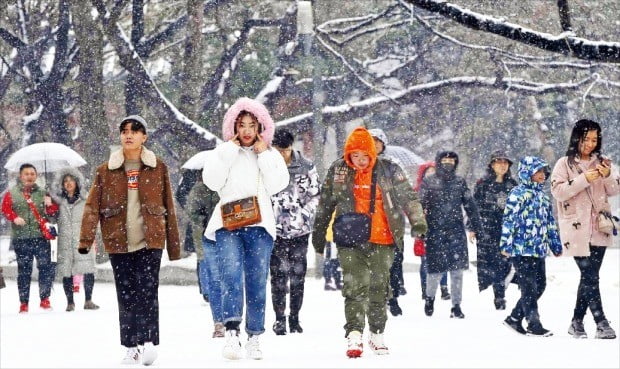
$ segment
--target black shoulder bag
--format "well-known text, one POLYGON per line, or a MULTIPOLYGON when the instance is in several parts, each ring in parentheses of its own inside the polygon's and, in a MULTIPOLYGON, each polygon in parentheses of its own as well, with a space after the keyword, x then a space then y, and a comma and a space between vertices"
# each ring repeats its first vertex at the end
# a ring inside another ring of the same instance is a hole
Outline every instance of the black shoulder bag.
POLYGON ((332 226, 333 234, 333 239, 337 246, 350 248, 361 245, 370 239, 371 231, 372 214, 374 213, 375 207, 376 183, 376 174, 374 168, 373 169, 371 185, 370 215, 363 213, 352 212, 340 214, 336 217, 332 226))

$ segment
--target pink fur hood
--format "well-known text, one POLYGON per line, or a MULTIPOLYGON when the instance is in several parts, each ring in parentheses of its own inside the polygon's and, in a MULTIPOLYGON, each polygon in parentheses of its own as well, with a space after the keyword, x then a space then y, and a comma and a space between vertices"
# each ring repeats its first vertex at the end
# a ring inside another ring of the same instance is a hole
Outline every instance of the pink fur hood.
POLYGON ((240 112, 245 110, 251 113, 257 117, 259 123, 262 127, 261 138, 270 145, 274 136, 275 124, 266 107, 258 101, 245 97, 240 98, 229 108, 224 117, 222 128, 224 141, 230 140, 234 135, 234 127, 235 121, 240 112))

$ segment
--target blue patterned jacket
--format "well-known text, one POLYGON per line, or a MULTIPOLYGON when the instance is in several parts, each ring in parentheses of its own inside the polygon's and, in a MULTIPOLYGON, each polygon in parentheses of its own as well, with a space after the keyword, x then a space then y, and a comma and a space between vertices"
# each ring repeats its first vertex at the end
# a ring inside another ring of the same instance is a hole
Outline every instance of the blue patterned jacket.
POLYGON ((549 197, 544 192, 544 183, 534 183, 531 178, 538 170, 543 169, 548 179, 549 169, 548 164, 542 159, 532 156, 526 156, 520 161, 518 171, 519 185, 513 188, 508 197, 503 217, 502 232, 500 243, 500 251, 506 252, 513 256, 526 256, 544 258, 550 249, 555 255, 561 254, 562 248, 558 232, 557 224, 554 218, 549 197))

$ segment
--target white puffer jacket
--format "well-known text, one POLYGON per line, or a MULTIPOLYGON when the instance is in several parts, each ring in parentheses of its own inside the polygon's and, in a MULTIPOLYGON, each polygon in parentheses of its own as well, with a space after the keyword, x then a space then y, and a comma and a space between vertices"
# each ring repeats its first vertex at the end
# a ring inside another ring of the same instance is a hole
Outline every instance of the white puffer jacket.
POLYGON ((202 175, 205 185, 219 194, 220 199, 204 233, 208 239, 215 240, 215 232, 223 226, 220 209, 221 204, 256 195, 258 198, 262 222, 251 226, 263 226, 275 241, 276 235, 275 217, 271 202, 271 196, 285 189, 289 182, 289 173, 285 162, 281 154, 271 147, 258 155, 253 151, 253 147, 240 147, 230 141, 226 141, 207 153, 202 175))

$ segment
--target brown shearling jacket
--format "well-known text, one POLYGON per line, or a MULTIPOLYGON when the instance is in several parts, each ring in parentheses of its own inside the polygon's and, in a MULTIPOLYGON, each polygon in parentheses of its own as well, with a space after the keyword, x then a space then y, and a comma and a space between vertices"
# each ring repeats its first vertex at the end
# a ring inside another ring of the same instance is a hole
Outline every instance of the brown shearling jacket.
MULTIPOLYGON (((89 249, 93 244, 98 223, 100 222, 105 251, 109 253, 128 253, 128 246, 126 225, 127 211, 127 177, 123 168, 124 158, 122 149, 111 154, 109 161, 99 166, 89 193, 84 210, 81 227, 80 242, 79 248, 89 249)), ((152 152, 143 147, 141 155, 142 166, 139 178, 139 196, 141 207, 141 213, 144 220, 144 231, 147 248, 166 249, 170 260, 180 259, 180 245, 177 219, 167 166, 152 152)))

